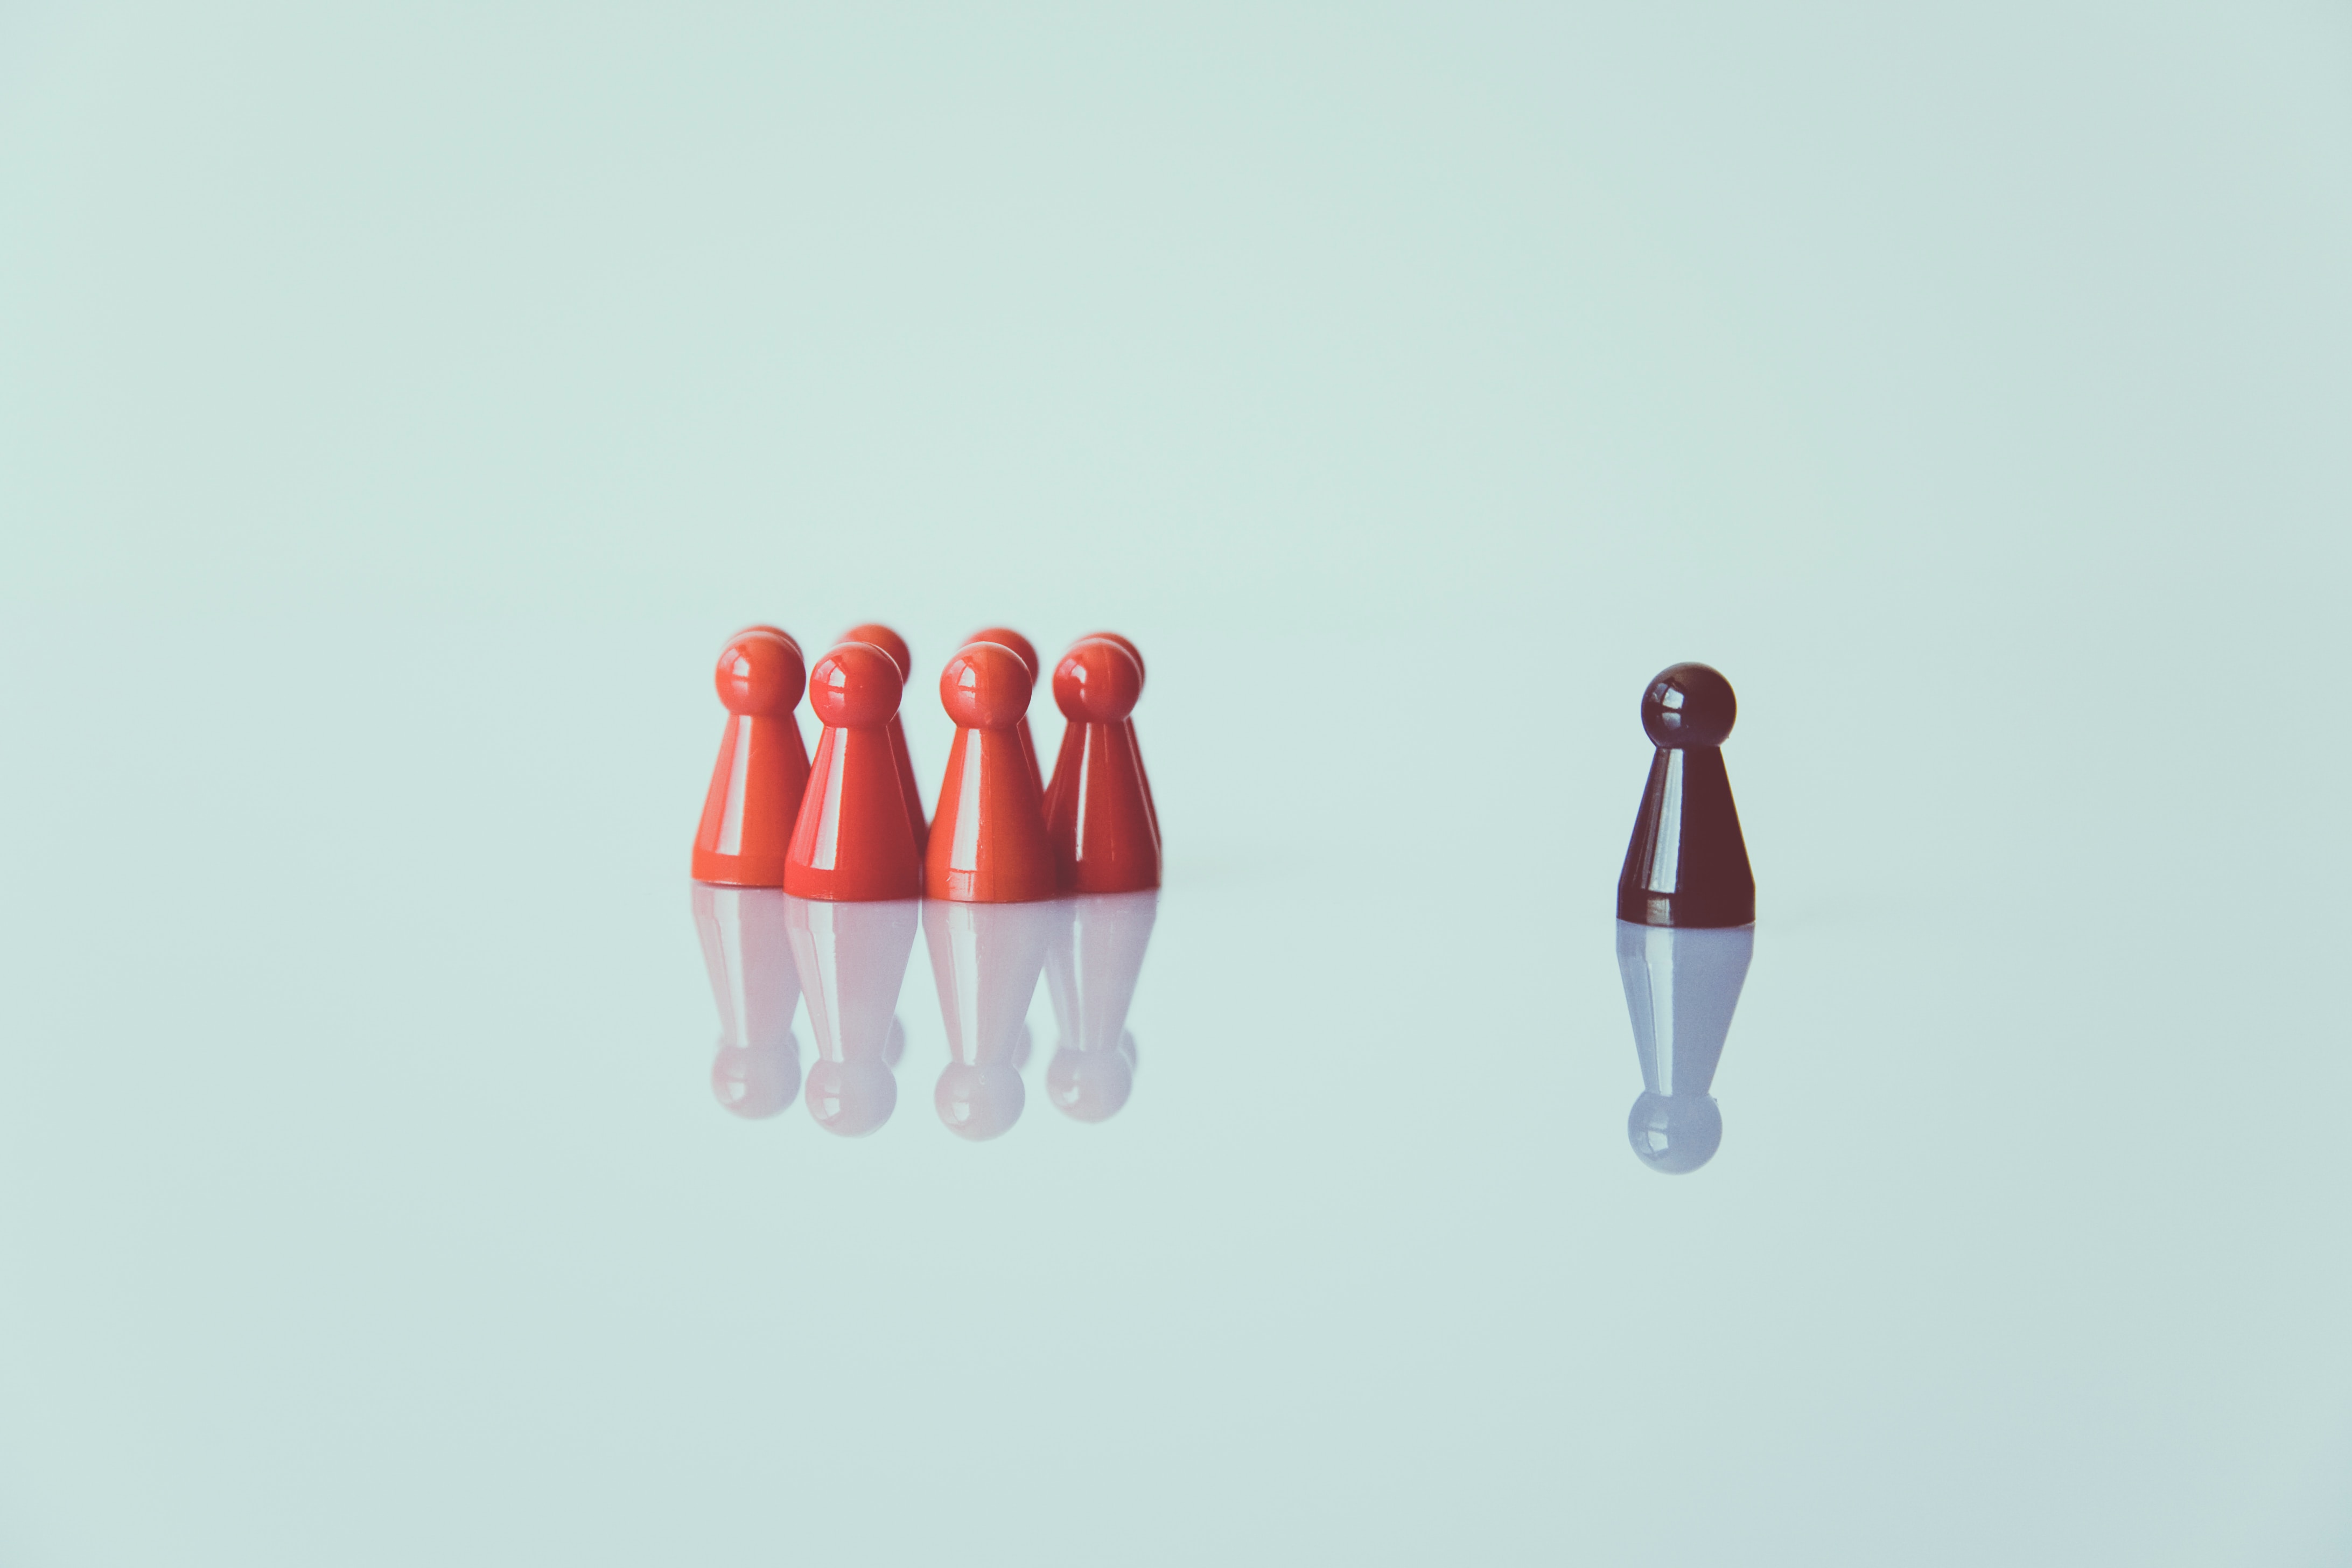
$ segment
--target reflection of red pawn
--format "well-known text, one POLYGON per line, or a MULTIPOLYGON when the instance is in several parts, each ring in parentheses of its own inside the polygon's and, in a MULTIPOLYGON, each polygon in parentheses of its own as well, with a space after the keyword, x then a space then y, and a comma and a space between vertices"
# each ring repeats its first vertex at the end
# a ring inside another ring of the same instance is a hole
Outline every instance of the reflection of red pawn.
POLYGON ((772 1116, 793 1102, 800 1088, 799 1047, 791 1028, 801 989, 786 925, 785 900, 780 892, 765 889, 735 889, 696 884, 692 902, 722 1029, 709 1079, 721 1106, 747 1120, 772 1116))
MULTIPOLYGON (((887 726, 901 790, 919 848, 927 840, 928 826, 914 767, 905 735, 902 713, 894 712, 887 726)), ((866 642, 881 648, 898 668, 901 682, 901 707, 905 687, 913 670, 909 646, 895 630, 878 623, 867 623, 848 629, 838 641, 845 642, 866 642)))
POLYGON ((811 708, 824 727, 790 843, 782 880, 786 891, 802 898, 833 900, 868 900, 914 898, 922 891, 922 862, 907 811, 885 725, 899 707, 900 683, 897 668, 886 652, 871 645, 847 642, 821 658, 808 680, 811 708))
POLYGON ((1046 982, 1061 1039, 1045 1074, 1049 1099, 1062 1111, 1084 1122, 1108 1120, 1127 1102, 1136 1068, 1137 1045, 1126 1021, 1156 916, 1157 891, 1087 897, 1068 900, 1070 914, 1056 928, 1045 961, 1046 982))
POLYGON ((1026 1098, 1019 1068, 1028 1048, 1025 1019, 1053 933, 1070 918, 1066 900, 1011 905, 927 901, 922 918, 951 1058, 935 1087, 935 1109, 950 1130, 969 1140, 984 1141, 1003 1133, 1017 1121, 1026 1098))
MULTIPOLYGON (((1029 676, 1032 700, 1040 672, 1039 658, 1034 643, 1010 627, 983 627, 966 639, 967 643, 990 642, 1010 648, 1020 658, 1029 676)), ((1014 727, 1033 777, 1036 780, 1042 795, 1045 781, 1027 714, 1029 700, 1024 700, 1021 717, 1014 727)))
POLYGON ((785 901, 789 937, 817 1045, 818 1059, 807 1074, 805 1101, 812 1118, 829 1131, 844 1136, 862 1136, 887 1122, 896 1103, 895 1064, 903 1041, 894 1016, 919 919, 916 902, 819 903, 788 898, 785 901))
POLYGON ((940 700, 959 728, 938 799, 939 809, 927 852, 923 889, 930 898, 964 902, 1009 903, 1051 898, 1056 891, 1055 862, 1046 835, 1037 784, 1013 728, 1026 704, 1031 687, 1027 671, 1013 650, 993 643, 973 643, 958 651, 940 678, 940 700))
POLYGON ((1053 780, 1048 788, 1048 829, 1064 888, 1081 893, 1132 892, 1160 886, 1161 847, 1129 716, 1139 696, 1143 679, 1139 665, 1118 643, 1104 637, 1080 640, 1064 657, 1055 671, 1054 695, 1067 721, 1053 780))
POLYGON ((804 674, 801 652, 792 639, 772 628, 755 626, 735 636, 722 651, 716 671, 716 688, 730 716, 713 773, 692 854, 691 875, 696 880, 734 886, 778 886, 784 880, 785 858, 809 773, 808 755, 794 715, 804 674))

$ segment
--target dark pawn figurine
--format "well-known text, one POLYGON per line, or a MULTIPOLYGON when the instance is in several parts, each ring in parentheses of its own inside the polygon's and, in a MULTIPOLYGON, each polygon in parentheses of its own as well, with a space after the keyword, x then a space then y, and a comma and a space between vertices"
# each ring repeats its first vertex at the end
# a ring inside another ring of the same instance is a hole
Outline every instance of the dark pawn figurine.
POLYGON ((1722 674, 1704 664, 1685 662, 1659 672, 1646 689, 1641 708, 1643 728, 1657 748, 1618 885, 1617 915, 1622 921, 1655 927, 1724 928, 1749 925, 1754 921, 1754 882, 1720 747, 1733 728, 1737 711, 1734 691, 1722 674))

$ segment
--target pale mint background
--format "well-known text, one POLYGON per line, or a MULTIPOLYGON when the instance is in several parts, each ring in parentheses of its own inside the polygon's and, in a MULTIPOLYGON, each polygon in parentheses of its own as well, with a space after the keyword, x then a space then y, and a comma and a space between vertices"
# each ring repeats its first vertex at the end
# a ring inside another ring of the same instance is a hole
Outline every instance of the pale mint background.
POLYGON ((2339 6, 1384 6, 0 5, 0 1564, 24 1565, 1214 1562, 2324 1564, 2352 1559, 2342 628, 2352 473, 2352 23, 2339 6), (868 1141, 725 1115, 706 1082, 716 1021, 688 903, 686 849, 721 724, 709 663, 727 631, 761 617, 816 641, 869 616, 899 626, 924 671, 908 711, 927 791, 948 740, 928 677, 975 626, 1131 633, 1151 663, 1139 723, 1172 853, 1137 1005, 1134 1099, 1093 1128, 1031 1100, 1002 1141, 962 1144, 929 1106, 945 1045, 924 952, 909 966, 898 1114, 868 1141), (1647 761, 1634 705, 1653 670, 1696 657, 1740 689, 1729 760, 1762 889, 1754 964, 1721 1069, 1722 1153, 1685 1179, 1643 1170, 1623 1138, 1639 1079, 1613 955, 1610 893, 1647 761))

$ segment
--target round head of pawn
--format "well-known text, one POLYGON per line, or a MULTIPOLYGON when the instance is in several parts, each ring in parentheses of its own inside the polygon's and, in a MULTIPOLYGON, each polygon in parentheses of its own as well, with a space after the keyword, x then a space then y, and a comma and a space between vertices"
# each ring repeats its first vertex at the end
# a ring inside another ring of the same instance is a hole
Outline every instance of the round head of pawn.
POLYGON ((961 729, 1003 729, 1014 725, 1026 713, 1034 685, 1028 669, 1013 648, 992 642, 973 642, 958 650, 940 675, 940 700, 950 718, 961 729))
POLYGON ((1066 717, 1075 722, 1113 722, 1129 717, 1139 699, 1144 679, 1140 665, 1121 644, 1108 637, 1089 637, 1073 645, 1057 665, 1054 677, 1054 698, 1066 717))
POLYGON ((992 626, 976 631, 967 639, 967 643, 988 642, 1009 648, 1017 655, 1029 672, 1033 686, 1040 673, 1039 657, 1034 644, 1021 634, 1008 627, 992 626))
POLYGON ((801 650, 787 637, 763 627, 739 633, 723 649, 715 669, 715 684, 721 701, 731 715, 766 715, 789 714, 797 704, 804 673, 801 650))
POLYGON ((1648 1167, 1664 1173, 1686 1173, 1704 1166, 1717 1152, 1723 1131, 1719 1106, 1711 1096, 1692 1094, 1666 1096, 1645 1092, 1636 1100, 1628 1119, 1628 1136, 1634 1152, 1648 1167))
POLYGON ((1084 640, 1107 640, 1123 648, 1135 662, 1139 683, 1145 676, 1145 663, 1139 649, 1134 642, 1122 635, 1113 632, 1102 631, 1088 635, 1084 640))
POLYGON ((843 643, 860 642, 879 647, 889 657, 899 671, 902 683, 912 673, 911 656, 908 643, 894 629, 878 623, 868 623, 854 626, 844 632, 839 641, 843 643))
POLYGON ((898 710, 903 689, 898 668, 885 650, 869 643, 847 642, 830 649, 809 674, 808 685, 812 711, 823 725, 835 728, 870 729, 885 724, 898 710))
POLYGON ((1670 749, 1719 747, 1734 728, 1737 708, 1732 686, 1718 671, 1702 663, 1683 663, 1661 671, 1646 688, 1641 709, 1644 731, 1656 747, 1670 749))

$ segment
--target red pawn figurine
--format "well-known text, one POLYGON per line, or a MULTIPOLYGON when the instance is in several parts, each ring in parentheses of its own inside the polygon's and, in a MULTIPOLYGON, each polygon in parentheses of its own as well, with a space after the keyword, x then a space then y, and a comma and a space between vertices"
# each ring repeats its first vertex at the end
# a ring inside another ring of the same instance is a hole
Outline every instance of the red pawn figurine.
MULTIPOLYGON (((1116 644, 1126 651, 1134 660, 1139 679, 1138 692, 1139 700, 1148 674, 1143 658, 1138 647, 1131 639, 1114 632, 1104 631, 1091 634, 1080 640, 1103 639, 1116 644)), ((1140 754, 1139 742, 1135 763, 1141 780, 1146 807, 1150 816, 1155 837, 1159 836, 1160 826, 1150 784, 1140 754)), ((1134 741, 1134 731, 1131 724, 1129 731, 1130 741, 1134 741)))
POLYGON ((854 641, 838 646, 821 658, 808 679, 811 708, 824 727, 786 858, 782 884, 788 894, 813 900, 859 901, 916 898, 922 890, 922 859, 906 809, 886 727, 898 711, 902 686, 897 667, 883 648, 854 641))
POLYGON ((772 628, 755 627, 738 634, 723 649, 716 668, 716 688, 730 716, 706 798, 692 853, 691 874, 695 880, 730 886, 773 887, 783 883, 786 856, 809 773, 809 758, 794 714, 804 675, 802 653, 791 638, 772 628))
POLYGON ((961 902, 1012 903, 1051 898, 1058 891, 1055 858, 1046 837, 1038 787, 1013 730, 1032 688, 1018 654, 1001 645, 982 642, 967 645, 950 661, 940 680, 941 701, 958 728, 939 797, 939 810, 927 851, 923 885, 927 897, 961 902))
MULTIPOLYGON (((901 714, 895 711, 887 726, 901 790, 919 848, 927 840, 928 826, 910 752, 906 740, 901 714)), ((905 685, 912 672, 910 647, 894 629, 878 623, 867 623, 851 628, 843 634, 840 642, 866 642, 880 648, 889 656, 900 673, 902 706, 905 685)))
POLYGON ((1139 664, 1119 643, 1105 637, 1078 641, 1062 658, 1054 676, 1054 695, 1067 721, 1048 797, 1048 828, 1064 889, 1079 893, 1129 892, 1160 886, 1160 843, 1129 715, 1139 697, 1143 679, 1139 664))
MULTIPOLYGON (((1029 676, 1032 701, 1040 670, 1037 650, 1029 639, 1009 627, 984 627, 967 639, 967 643, 990 642, 1010 648, 1020 658, 1029 676)), ((1030 700, 1024 700, 1022 716, 1015 726, 1023 752, 1042 795, 1045 787, 1045 781, 1027 714, 1030 700)))

